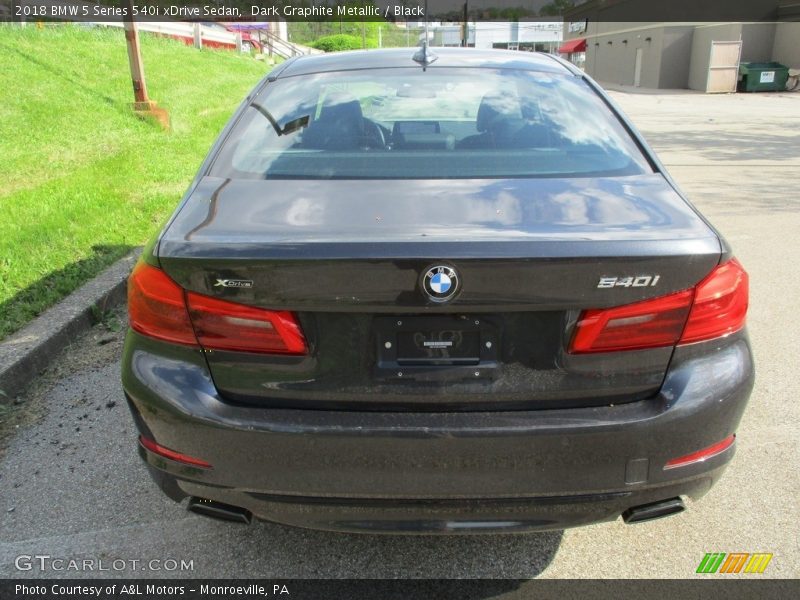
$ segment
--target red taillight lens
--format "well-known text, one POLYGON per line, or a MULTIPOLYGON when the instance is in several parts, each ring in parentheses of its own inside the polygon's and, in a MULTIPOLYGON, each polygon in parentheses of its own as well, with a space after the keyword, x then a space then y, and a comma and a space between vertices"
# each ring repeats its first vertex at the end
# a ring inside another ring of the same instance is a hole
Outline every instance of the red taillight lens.
POLYGON ((638 349, 674 345, 679 339, 691 307, 693 290, 686 290, 681 292, 641 302, 608 309, 584 311, 578 321, 570 350, 574 353, 601 352, 638 349))
POLYGON ((585 310, 580 315, 570 347, 570 353, 580 353, 619 351, 661 347, 706 340, 724 336, 739 330, 744 326, 748 303, 748 276, 738 261, 732 259, 716 268, 693 289, 683 291, 649 300, 613 308, 585 310))
POLYGON ((739 330, 744 326, 749 298, 749 278, 742 266, 736 259, 732 259, 718 267, 696 287, 695 299, 684 331, 680 343, 694 342, 721 337, 739 330))
POLYGON ((735 434, 732 434, 723 440, 713 445, 693 453, 670 460, 665 464, 664 469, 666 470, 678 467, 686 466, 707 460, 722 453, 732 446, 735 441, 735 434))
POLYGON ((146 263, 139 261, 129 279, 128 292, 128 307, 131 327, 141 334, 166 341, 197 346, 199 342, 205 349, 287 354, 303 354, 307 352, 307 344, 294 314, 286 311, 271 311, 239 304, 185 291, 161 270, 146 263))
POLYGON ((197 345, 184 300, 184 290, 161 270, 144 262, 138 262, 128 281, 128 307, 130 326, 136 331, 147 336, 175 343, 197 345))
POLYGON ((139 439, 142 446, 154 453, 171 460, 194 466, 205 468, 211 468, 212 465, 204 460, 180 453, 160 445, 154 441, 141 434, 139 439))
POLYGON ((307 350, 305 339, 293 313, 285 311, 270 311, 221 300, 189 292, 187 298, 189 312, 198 340, 203 347, 209 349, 266 353, 295 354, 304 354, 307 350))

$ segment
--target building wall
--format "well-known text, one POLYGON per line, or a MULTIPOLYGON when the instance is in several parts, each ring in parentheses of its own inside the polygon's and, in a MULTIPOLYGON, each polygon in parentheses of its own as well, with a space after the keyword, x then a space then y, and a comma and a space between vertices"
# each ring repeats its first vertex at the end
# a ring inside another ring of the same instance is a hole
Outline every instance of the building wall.
POLYGON ((489 21, 478 21, 470 24, 470 27, 474 29, 475 47, 488 49, 493 48, 495 43, 506 44, 512 42, 522 43, 527 42, 549 42, 556 48, 561 44, 563 22, 528 22, 524 21, 517 23, 489 21), (514 31, 516 25, 516 36, 514 31))
POLYGON ((740 41, 742 33, 742 25, 737 23, 732 24, 710 25, 697 26, 694 31, 692 42, 692 47, 689 66, 688 87, 695 90, 705 91, 707 85, 711 45, 713 41, 740 41))
POLYGON ((661 66, 659 82, 657 87, 665 89, 684 89, 688 87, 690 61, 692 50, 692 41, 695 27, 687 26, 665 27, 661 53, 661 66))
POLYGON ((642 49, 641 87, 658 87, 662 69, 661 52, 665 29, 664 25, 645 23, 601 23, 589 23, 589 28, 581 35, 572 37, 585 37, 587 41, 587 48, 585 69, 588 74, 599 81, 630 86, 635 84, 635 69, 637 49, 642 49))
POLYGON ((800 68, 800 22, 787 22, 783 23, 778 23, 775 27, 775 35, 772 56, 772 60, 779 62, 791 68, 800 68))
POLYGON ((589 20, 585 30, 571 31, 571 22, 565 23, 564 34, 565 40, 582 38, 587 40, 586 58, 584 68, 589 75, 601 82, 624 85, 634 85, 636 50, 642 48, 642 70, 640 83, 642 87, 669 89, 686 88, 705 91, 708 78, 711 44, 715 41, 742 41, 741 62, 761 62, 773 60, 794 68, 800 68, 800 22, 760 23, 722 23, 696 24, 681 26, 668 23, 627 23, 601 22, 589 20))
POLYGON ((741 62, 769 62, 772 56, 773 50, 776 25, 773 23, 761 23, 757 24, 743 24, 741 34, 742 43, 741 62))
POLYGON ((783 14, 782 20, 791 20, 796 13, 796 0, 636 0, 586 0, 564 13, 564 22, 573 22, 587 19, 591 21, 622 22, 636 18, 658 19, 668 22, 681 14, 687 22, 695 20, 700 16, 704 17, 713 16, 721 21, 743 20, 753 22, 774 22, 783 14), (740 18, 744 14, 750 15, 746 18, 740 18))
POLYGON ((651 88, 658 88, 663 66, 661 57, 665 30, 663 26, 631 33, 627 35, 628 43, 625 47, 626 53, 626 63, 628 70, 625 78, 627 81, 626 85, 635 85, 635 70, 637 49, 642 49, 642 62, 640 82, 640 87, 651 88))
POLYGON ((660 23, 600 23, 593 26, 591 22, 586 32, 571 37, 587 37, 586 72, 599 81, 624 85, 634 85, 637 48, 642 50, 642 68, 640 86, 648 88, 686 88, 688 83, 690 59, 694 26, 676 26, 660 23))

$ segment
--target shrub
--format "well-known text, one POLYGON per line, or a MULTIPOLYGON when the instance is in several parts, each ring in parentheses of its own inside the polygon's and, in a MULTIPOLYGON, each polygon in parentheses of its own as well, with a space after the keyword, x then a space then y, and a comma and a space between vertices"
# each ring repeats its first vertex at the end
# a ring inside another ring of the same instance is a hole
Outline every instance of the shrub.
POLYGON ((342 34, 333 35, 320 37, 310 44, 313 47, 328 52, 336 52, 350 50, 362 49, 362 42, 361 38, 352 35, 342 34))

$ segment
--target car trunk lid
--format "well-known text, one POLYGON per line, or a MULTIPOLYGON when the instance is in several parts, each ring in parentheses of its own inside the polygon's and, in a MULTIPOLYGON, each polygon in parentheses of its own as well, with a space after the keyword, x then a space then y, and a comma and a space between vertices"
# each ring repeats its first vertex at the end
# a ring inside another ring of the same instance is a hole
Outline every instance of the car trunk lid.
POLYGON ((565 351, 579 310, 622 305, 693 287, 719 262, 719 237, 659 174, 614 178, 491 180, 233 180, 205 177, 195 188, 161 238, 157 255, 163 269, 186 290, 248 305, 296 312, 309 344, 308 356, 294 357, 225 352, 206 354, 219 391, 235 401, 288 406, 393 409, 430 409, 570 406, 636 400, 657 391, 668 365, 672 347, 578 356, 565 351), (467 360, 413 365, 414 351, 398 356, 398 345, 420 333, 422 342, 451 330, 481 347, 458 358, 467 360), (422 278, 426 270, 441 263, 458 270, 460 289, 451 302, 434 303, 424 291, 422 278))

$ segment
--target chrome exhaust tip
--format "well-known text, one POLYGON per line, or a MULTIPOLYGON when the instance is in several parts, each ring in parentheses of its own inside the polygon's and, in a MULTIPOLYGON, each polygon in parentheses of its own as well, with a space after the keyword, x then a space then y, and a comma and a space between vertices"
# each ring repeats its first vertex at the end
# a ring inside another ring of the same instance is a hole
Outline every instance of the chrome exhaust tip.
POLYGON ((665 517, 685 511, 685 506, 681 498, 678 497, 630 508, 621 515, 626 524, 631 524, 643 522, 665 517))
POLYGON ((234 506, 206 499, 195 497, 191 497, 187 506, 187 510, 191 512, 215 519, 246 524, 250 523, 252 519, 252 514, 248 510, 234 506))

